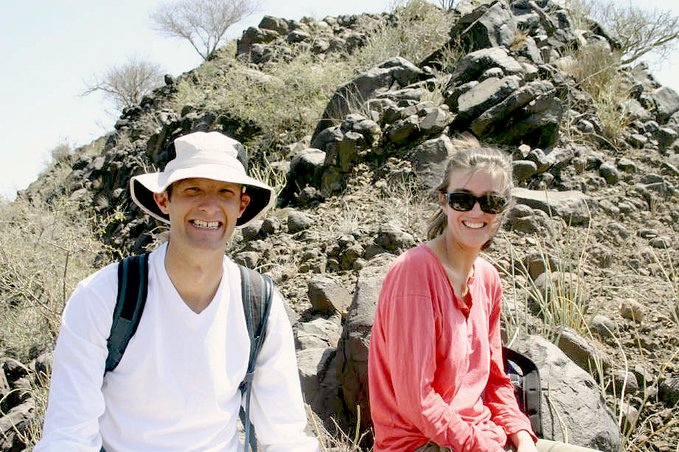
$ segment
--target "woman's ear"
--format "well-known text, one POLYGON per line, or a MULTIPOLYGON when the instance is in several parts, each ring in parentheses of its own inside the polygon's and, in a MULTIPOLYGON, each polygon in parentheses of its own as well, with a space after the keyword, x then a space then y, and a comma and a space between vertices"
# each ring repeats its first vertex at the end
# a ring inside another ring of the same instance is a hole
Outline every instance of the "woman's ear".
POLYGON ((169 197, 166 191, 160 193, 153 193, 154 200, 163 214, 169 215, 169 197))
POLYGON ((438 203, 441 208, 443 208, 446 204, 446 197, 445 193, 439 192, 438 195, 438 203))

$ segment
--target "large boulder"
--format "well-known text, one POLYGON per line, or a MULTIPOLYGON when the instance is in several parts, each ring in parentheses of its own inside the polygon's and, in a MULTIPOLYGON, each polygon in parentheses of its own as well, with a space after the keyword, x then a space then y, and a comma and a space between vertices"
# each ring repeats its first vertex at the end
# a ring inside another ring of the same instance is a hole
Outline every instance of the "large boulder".
POLYGON ((556 346, 540 336, 524 336, 516 339, 512 344, 511 348, 531 358, 539 369, 542 389, 542 418, 543 438, 565 442, 606 452, 619 451, 621 439, 615 418, 605 403, 604 394, 591 376, 573 362, 556 346))
POLYGON ((342 388, 342 396, 345 408, 345 414, 349 425, 355 423, 358 409, 361 413, 361 429, 367 429, 370 424, 368 390, 368 355, 370 336, 380 290, 390 264, 395 256, 389 254, 381 254, 373 259, 361 270, 355 287, 353 300, 348 312, 342 334, 337 349, 337 377, 342 388))

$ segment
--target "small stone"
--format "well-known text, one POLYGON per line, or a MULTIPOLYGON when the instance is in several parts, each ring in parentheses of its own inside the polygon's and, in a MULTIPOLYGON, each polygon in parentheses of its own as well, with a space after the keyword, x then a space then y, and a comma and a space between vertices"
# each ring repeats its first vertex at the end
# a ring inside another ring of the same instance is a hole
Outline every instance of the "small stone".
POLYGON ((634 321, 638 323, 642 322, 644 315, 644 308, 640 303, 633 299, 626 299, 621 302, 620 307, 620 313, 623 318, 634 321))
POLYGON ((659 386, 659 398, 667 405, 671 407, 679 402, 679 378, 675 377, 670 377, 672 378, 667 378, 662 381, 659 386))
POLYGON ((604 316, 599 314, 594 317, 591 321, 589 326, 592 331, 597 334, 603 338, 614 338, 617 328, 614 321, 604 316))

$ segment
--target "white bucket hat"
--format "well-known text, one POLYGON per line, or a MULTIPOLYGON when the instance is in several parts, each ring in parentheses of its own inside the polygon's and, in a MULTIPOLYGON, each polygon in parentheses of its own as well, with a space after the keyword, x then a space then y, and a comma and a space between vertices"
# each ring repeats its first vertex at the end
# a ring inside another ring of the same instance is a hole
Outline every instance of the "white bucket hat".
POLYGON ((275 203, 275 194, 273 189, 267 185, 248 176, 241 162, 237 159, 239 142, 218 132, 195 132, 178 138, 174 140, 176 157, 168 162, 163 172, 149 173, 132 177, 130 183, 131 197, 142 210, 159 220, 169 223, 169 217, 160 210, 153 197, 153 193, 162 193, 174 182, 189 178, 203 178, 245 185, 245 192, 250 196, 250 202, 236 224, 242 227, 265 213, 275 203))

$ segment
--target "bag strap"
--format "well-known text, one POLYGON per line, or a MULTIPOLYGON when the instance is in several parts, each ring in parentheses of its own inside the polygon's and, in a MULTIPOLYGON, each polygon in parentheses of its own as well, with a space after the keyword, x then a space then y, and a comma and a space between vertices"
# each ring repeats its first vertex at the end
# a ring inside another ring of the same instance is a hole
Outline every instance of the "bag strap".
POLYGON ((148 290, 148 264, 149 252, 139 255, 129 256, 118 263, 118 288, 111 329, 107 342, 108 354, 105 366, 105 373, 114 370, 119 363, 131 338, 136 332, 146 301, 148 290))
POLYGON ((523 404, 524 410, 530 421, 533 431, 538 437, 542 438, 541 391, 541 383, 538 369, 535 363, 526 356, 506 347, 503 347, 503 359, 505 362, 510 361, 519 366, 523 374, 522 379, 522 388, 523 404))
POLYGON ((249 418, 251 388, 256 366, 256 361, 266 334, 266 325, 269 315, 273 293, 273 281, 269 276, 263 275, 255 271, 239 265, 241 276, 242 301, 248 333, 250 338, 250 348, 248 365, 246 374, 239 387, 244 400, 244 408, 241 404, 240 417, 245 433, 245 452, 249 450, 257 451, 254 427, 251 423, 249 418))

